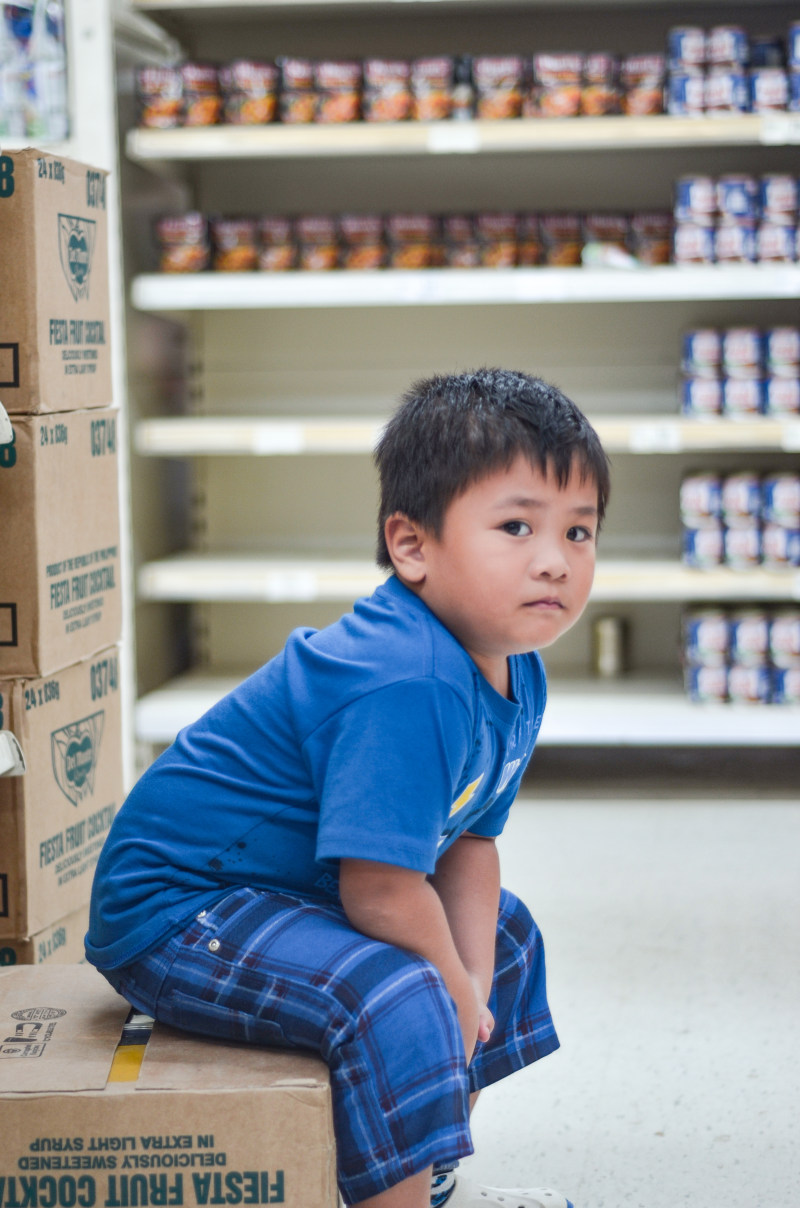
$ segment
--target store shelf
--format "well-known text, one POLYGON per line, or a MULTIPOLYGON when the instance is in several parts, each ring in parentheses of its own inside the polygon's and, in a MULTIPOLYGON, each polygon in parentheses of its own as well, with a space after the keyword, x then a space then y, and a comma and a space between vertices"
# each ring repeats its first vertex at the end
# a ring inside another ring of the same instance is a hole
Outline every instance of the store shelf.
POLYGON ((378 307, 578 303, 633 303, 711 300, 797 299, 800 295, 800 265, 759 264, 739 266, 662 266, 630 269, 564 268, 381 270, 278 273, 253 273, 143 274, 133 279, 131 298, 136 309, 155 312, 348 307, 378 307))
MULTIPOLYGON (((672 680, 645 680, 624 678, 617 681, 550 681, 548 703, 539 741, 540 745, 631 746, 681 745, 724 746, 795 746, 800 728, 800 706, 696 705, 687 699, 678 683, 672 680)), ((215 676, 207 671, 184 675, 139 699, 136 712, 137 739, 157 746, 171 743, 178 731, 204 713, 243 679, 246 673, 215 676)))
POLYGON ((246 160, 368 156, 379 157, 418 155, 564 152, 769 145, 774 146, 800 143, 800 114, 776 113, 765 115, 722 115, 715 117, 688 118, 666 115, 643 117, 612 116, 576 118, 379 123, 362 122, 335 124, 194 127, 162 130, 142 128, 129 131, 125 142, 128 158, 141 163, 242 159, 246 160))
MULTIPOLYGON (((140 420, 135 429, 135 448, 140 454, 173 458, 203 456, 274 456, 304 454, 371 454, 384 422, 380 417, 272 418, 189 416, 140 420)), ((772 419, 764 417, 737 420, 716 418, 692 419, 668 415, 653 415, 643 418, 624 416, 600 416, 592 421, 608 453, 669 454, 699 451, 737 451, 800 452, 800 418, 772 419)))
MULTIPOLYGON (((186 553, 144 564, 139 571, 139 591, 142 599, 193 602, 269 602, 348 601, 372 592, 384 576, 369 559, 341 559, 260 555, 186 553)), ((598 563, 592 594, 593 602, 714 600, 733 601, 791 602, 800 600, 800 571, 755 569, 740 572, 724 567, 696 570, 677 562, 603 559, 598 563)))
MULTIPOLYGON (((288 11, 304 14, 331 12, 338 14, 390 11, 401 5, 412 13, 416 10, 476 11, 513 7, 551 7, 555 4, 563 8, 579 7, 612 9, 639 8, 649 0, 132 0, 133 7, 142 11, 186 14, 209 11, 218 16, 222 13, 243 10, 262 15, 286 15, 288 11)), ((729 6, 731 0, 705 0, 706 6, 715 7, 729 6)), ((679 8, 695 4, 697 0, 671 0, 672 7, 679 8)))

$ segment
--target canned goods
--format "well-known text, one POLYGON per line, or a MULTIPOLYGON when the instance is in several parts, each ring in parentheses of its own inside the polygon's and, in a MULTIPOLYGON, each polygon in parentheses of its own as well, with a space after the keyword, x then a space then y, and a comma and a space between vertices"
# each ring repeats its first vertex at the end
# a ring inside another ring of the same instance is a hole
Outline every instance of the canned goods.
POLYGON ((782 326, 765 330, 763 338, 763 351, 765 363, 768 370, 777 376, 797 377, 800 365, 800 328, 792 326, 782 326))
POLYGON ((771 263, 793 263, 796 258, 796 232, 793 227, 779 223, 762 221, 758 226, 756 233, 755 257, 758 262, 771 263))
POLYGON ((722 363, 724 373, 731 377, 742 378, 756 378, 761 376, 763 355, 762 339, 760 329, 753 327, 732 327, 724 330, 722 336, 722 363))
POLYGON ((719 177, 716 186, 716 198, 717 208, 722 218, 743 219, 753 219, 759 217, 760 207, 760 193, 759 182, 754 176, 742 174, 729 174, 719 177))
POLYGON ((703 472, 684 476, 680 489, 680 513, 684 522, 693 526, 701 525, 707 521, 720 518, 722 511, 722 479, 718 474, 703 472))
POLYGON ((773 681, 772 704, 800 704, 800 668, 781 668, 773 670, 773 681))
POLYGON ((666 105, 668 114, 675 116, 700 116, 705 112, 706 96, 706 79, 703 69, 683 66, 671 69, 668 79, 666 105))
POLYGON ((727 617, 723 611, 714 609, 700 609, 685 612, 682 623, 684 656, 690 665, 723 666, 727 663, 729 648, 729 625, 727 617))
POLYGON ((762 498, 761 481, 759 475, 753 471, 744 471, 727 475, 721 483, 721 498, 722 516, 728 524, 749 523, 760 518, 762 507, 762 498))
POLYGON ((682 384, 681 401, 682 414, 689 416, 700 416, 717 415, 722 413, 722 382, 717 378, 694 377, 685 379, 682 384))
POLYGON ((750 67, 756 67, 775 66, 780 67, 784 66, 784 43, 780 35, 755 35, 750 38, 750 67))
POLYGON ((765 666, 746 666, 732 665, 728 670, 728 698, 731 703, 752 704, 769 704, 772 698, 772 674, 769 668, 765 666))
POLYGON ((696 377, 709 378, 718 377, 721 360, 721 335, 719 330, 708 328, 690 330, 684 333, 682 344, 682 360, 681 367, 684 373, 696 377))
POLYGON ((713 177, 702 175, 685 175, 677 179, 675 184, 674 216, 678 222, 699 222, 705 225, 713 219, 717 211, 717 187, 713 177))
POLYGON ((787 44, 787 61, 790 67, 795 68, 800 67, 800 21, 792 21, 789 26, 787 44))
POLYGON ((704 109, 706 113, 747 113, 750 109, 751 103, 750 84, 745 68, 731 67, 715 67, 706 76, 704 83, 704 109))
POLYGON ((769 650, 772 663, 777 668, 800 667, 800 609, 791 609, 774 613, 769 624, 769 650))
POLYGON ((243 218, 218 218, 209 220, 212 249, 212 268, 217 271, 228 272, 254 271, 258 265, 257 219, 243 218))
POLYGON ((678 64, 700 66, 706 62, 707 52, 705 31, 702 27, 686 26, 672 27, 668 32, 667 47, 668 59, 671 66, 678 64))
POLYGON ((760 524, 756 519, 725 528, 723 536, 724 563, 732 570, 745 571, 758 567, 762 561, 762 536, 760 524))
POLYGON ((767 613, 759 609, 750 609, 733 612, 730 617, 730 657, 732 662, 741 666, 754 667, 763 667, 768 665, 770 646, 770 623, 767 613))
POLYGON ((685 689, 690 699, 696 703, 725 703, 728 698, 728 669, 723 666, 691 666, 686 669, 684 676, 685 689))
POLYGON ((727 377, 721 382, 722 413, 729 416, 746 416, 762 414, 765 408, 764 399, 764 384, 761 379, 749 378, 737 378, 727 377))
POLYGON ((800 566, 800 527, 790 528, 769 521, 764 527, 762 537, 763 561, 765 568, 778 570, 800 566))
POLYGON ((800 474, 791 472, 767 474, 763 482, 763 502, 764 518, 771 522, 791 527, 800 527, 800 474))
POLYGON ((673 238, 673 261, 677 264, 712 264, 714 260, 714 231, 710 223, 706 224, 680 221, 676 223, 673 238))
POLYGON ((719 225, 714 232, 714 257, 717 263, 756 263, 756 230, 754 221, 731 221, 719 225))
POLYGON ((712 28, 709 32, 706 45, 707 61, 712 64, 739 64, 744 65, 749 62, 750 50, 748 36, 743 27, 736 25, 720 25, 712 28))
POLYGON ((796 415, 800 413, 800 377, 779 377, 775 376, 766 379, 764 383, 764 414, 770 416, 796 415))
POLYGON ((789 74, 789 96, 787 104, 787 109, 791 112, 800 112, 800 67, 792 70, 789 74))
POLYGON ((796 178, 790 175, 777 173, 762 175, 759 179, 759 200, 763 217, 775 221, 785 221, 790 224, 796 217, 798 206, 798 183, 796 178))
POLYGON ((712 520, 699 527, 688 525, 683 529, 683 558, 684 564, 694 569, 705 569, 717 567, 724 563, 724 537, 722 521, 712 520))
POLYGON ((760 113, 786 110, 789 102, 789 82, 787 73, 782 67, 764 67, 750 69, 751 110, 755 113, 760 113))
POLYGON ((139 123, 143 128, 166 129, 179 127, 182 123, 182 107, 183 87, 180 69, 176 67, 164 67, 155 66, 138 68, 136 72, 136 89, 139 111, 139 123))
POLYGON ((627 627, 624 619, 616 615, 596 618, 592 629, 593 643, 593 670, 598 677, 609 679, 616 678, 623 674, 626 668, 627 638, 627 627))

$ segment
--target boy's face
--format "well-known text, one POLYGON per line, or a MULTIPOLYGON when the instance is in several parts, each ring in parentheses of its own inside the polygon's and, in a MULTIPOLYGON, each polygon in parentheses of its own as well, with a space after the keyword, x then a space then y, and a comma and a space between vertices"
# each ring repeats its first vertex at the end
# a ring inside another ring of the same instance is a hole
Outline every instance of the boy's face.
POLYGON ((496 471, 472 485, 449 505, 439 539, 424 530, 419 536, 418 558, 397 568, 401 575, 462 644, 488 680, 503 693, 507 688, 507 657, 549 645, 576 622, 587 603, 594 575, 598 518, 597 485, 574 469, 562 488, 551 473, 544 474, 520 455, 507 470, 496 471))

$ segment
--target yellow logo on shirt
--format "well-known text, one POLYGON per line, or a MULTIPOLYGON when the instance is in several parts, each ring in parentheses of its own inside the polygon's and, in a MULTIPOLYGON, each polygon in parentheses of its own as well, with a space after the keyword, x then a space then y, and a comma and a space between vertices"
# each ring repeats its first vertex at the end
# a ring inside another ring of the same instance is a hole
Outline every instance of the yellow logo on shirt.
POLYGON ((484 777, 483 772, 477 779, 467 786, 461 794, 452 805, 449 816, 451 817, 462 809, 470 801, 479 785, 484 777))

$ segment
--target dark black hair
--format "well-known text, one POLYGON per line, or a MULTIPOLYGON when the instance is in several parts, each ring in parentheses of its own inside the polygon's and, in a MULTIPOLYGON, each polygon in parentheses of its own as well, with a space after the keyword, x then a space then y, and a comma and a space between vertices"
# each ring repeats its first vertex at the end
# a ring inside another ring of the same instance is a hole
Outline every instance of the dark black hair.
POLYGON ((385 521, 397 511, 440 537, 447 506, 469 486, 494 471, 509 467, 520 453, 544 473, 552 472, 562 487, 576 466, 583 477, 597 484, 599 521, 603 520, 610 487, 609 463, 597 434, 578 407, 556 387, 526 373, 485 367, 473 372, 436 376, 417 382, 407 391, 381 434, 374 454, 380 481, 377 564, 388 570, 392 565, 384 535, 385 521))

